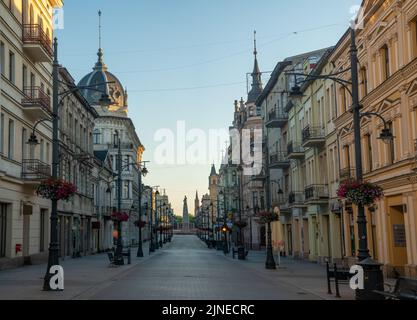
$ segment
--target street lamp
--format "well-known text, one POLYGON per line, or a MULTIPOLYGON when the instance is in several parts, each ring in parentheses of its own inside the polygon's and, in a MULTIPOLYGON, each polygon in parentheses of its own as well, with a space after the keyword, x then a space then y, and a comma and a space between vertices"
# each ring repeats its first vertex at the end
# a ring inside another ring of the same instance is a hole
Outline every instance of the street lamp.
POLYGON ((155 226, 154 230, 155 234, 155 249, 158 250, 159 248, 158 233, 157 228, 159 223, 158 210, 158 200, 157 198, 159 195, 160 194, 158 190, 155 193, 155 226))
POLYGON ((220 195, 223 195, 223 205, 224 209, 223 218, 223 225, 222 229, 224 238, 224 245, 223 250, 226 255, 229 251, 228 249, 227 232, 227 221, 226 202, 226 192, 224 191, 220 191, 220 195))
POLYGON ((142 174, 144 177, 147 175, 148 171, 146 167, 146 163, 150 161, 145 161, 137 163, 138 185, 138 207, 139 205, 138 212, 139 216, 138 219, 139 239, 138 246, 137 257, 143 257, 142 238, 142 174), (143 163, 145 167, 141 169, 141 164, 143 163))

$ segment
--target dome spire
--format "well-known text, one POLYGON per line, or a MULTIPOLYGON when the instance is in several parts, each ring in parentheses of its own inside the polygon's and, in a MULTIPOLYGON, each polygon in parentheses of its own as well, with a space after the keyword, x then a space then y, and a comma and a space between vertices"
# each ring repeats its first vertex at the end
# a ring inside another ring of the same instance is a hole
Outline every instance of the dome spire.
POLYGON ((99 47, 97 55, 98 56, 98 60, 96 64, 94 69, 106 69, 106 67, 103 61, 102 39, 101 30, 102 27, 101 22, 102 11, 101 10, 98 11, 99 22, 98 26, 99 36, 99 47))

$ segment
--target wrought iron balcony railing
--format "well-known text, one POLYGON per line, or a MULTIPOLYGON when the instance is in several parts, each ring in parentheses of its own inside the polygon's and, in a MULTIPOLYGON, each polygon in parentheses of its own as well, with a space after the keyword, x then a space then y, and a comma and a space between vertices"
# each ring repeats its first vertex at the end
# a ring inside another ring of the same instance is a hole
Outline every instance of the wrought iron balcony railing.
POLYGON ((310 125, 303 129, 302 134, 302 143, 303 147, 313 147, 321 144, 325 142, 325 134, 324 129, 320 126, 312 126, 310 125))
POLYGON ((294 142, 292 141, 288 143, 287 148, 287 157, 290 159, 304 157, 304 154, 305 150, 301 145, 300 143, 294 142))
POLYGON ((45 93, 41 87, 31 86, 27 86, 23 88, 23 90, 24 96, 21 103, 23 108, 33 109, 42 108, 44 112, 51 113, 51 101, 50 96, 45 93))
POLYGON ((23 31, 22 40, 24 45, 38 45, 42 47, 47 53, 51 58, 53 55, 53 51, 52 42, 48 35, 45 32, 40 24, 23 24, 23 31))
POLYGON ((273 167, 280 168, 286 168, 290 166, 290 161, 287 156, 287 152, 283 151, 279 151, 270 155, 270 167, 275 168, 273 167))
POLYGON ((39 160, 33 159, 26 159, 22 161, 22 179, 27 180, 34 181, 38 181, 46 179, 50 177, 51 173, 51 166, 39 160))
POLYGON ((305 188, 305 200, 308 201, 313 201, 328 200, 329 196, 329 190, 327 185, 310 185, 305 188))
POLYGON ((294 192, 290 192, 288 196, 288 202, 290 206, 299 205, 303 204, 305 200, 305 196, 303 192, 301 191, 292 191, 294 192))
POLYGON ((266 121, 266 126, 270 128, 282 128, 288 121, 288 113, 281 110, 273 110, 268 113, 267 122, 266 121))

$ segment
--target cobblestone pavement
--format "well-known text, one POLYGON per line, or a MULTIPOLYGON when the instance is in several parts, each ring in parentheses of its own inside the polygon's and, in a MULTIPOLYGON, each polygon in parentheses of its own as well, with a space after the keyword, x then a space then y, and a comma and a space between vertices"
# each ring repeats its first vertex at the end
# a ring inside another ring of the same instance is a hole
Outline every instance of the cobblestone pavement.
MULTIPOLYGON (((0 272, 0 299, 101 299, 108 300, 131 299, 159 300, 263 300, 279 300, 283 299, 300 300, 336 299, 331 295, 327 295, 324 267, 313 264, 285 259, 277 270, 264 270, 264 253, 250 252, 247 261, 235 260, 219 251, 208 249, 196 236, 176 235, 171 243, 167 244, 161 249, 149 256, 139 259, 132 257, 132 264, 119 267, 109 267, 106 254, 66 260, 61 263, 65 271, 65 290, 61 292, 41 292, 43 274, 45 270, 45 265, 31 266, 0 272)), ((352 299, 354 294, 342 286, 342 298, 352 299)))

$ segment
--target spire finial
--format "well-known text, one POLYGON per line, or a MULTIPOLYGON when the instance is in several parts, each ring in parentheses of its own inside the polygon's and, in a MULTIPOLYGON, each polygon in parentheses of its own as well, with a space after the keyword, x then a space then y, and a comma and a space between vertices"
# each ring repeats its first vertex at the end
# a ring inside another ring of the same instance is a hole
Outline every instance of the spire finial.
POLYGON ((254 30, 254 53, 256 59, 257 56, 257 45, 256 34, 256 30, 254 30))
POLYGON ((98 12, 99 20, 99 48, 101 48, 101 17, 102 13, 100 9, 98 12))

